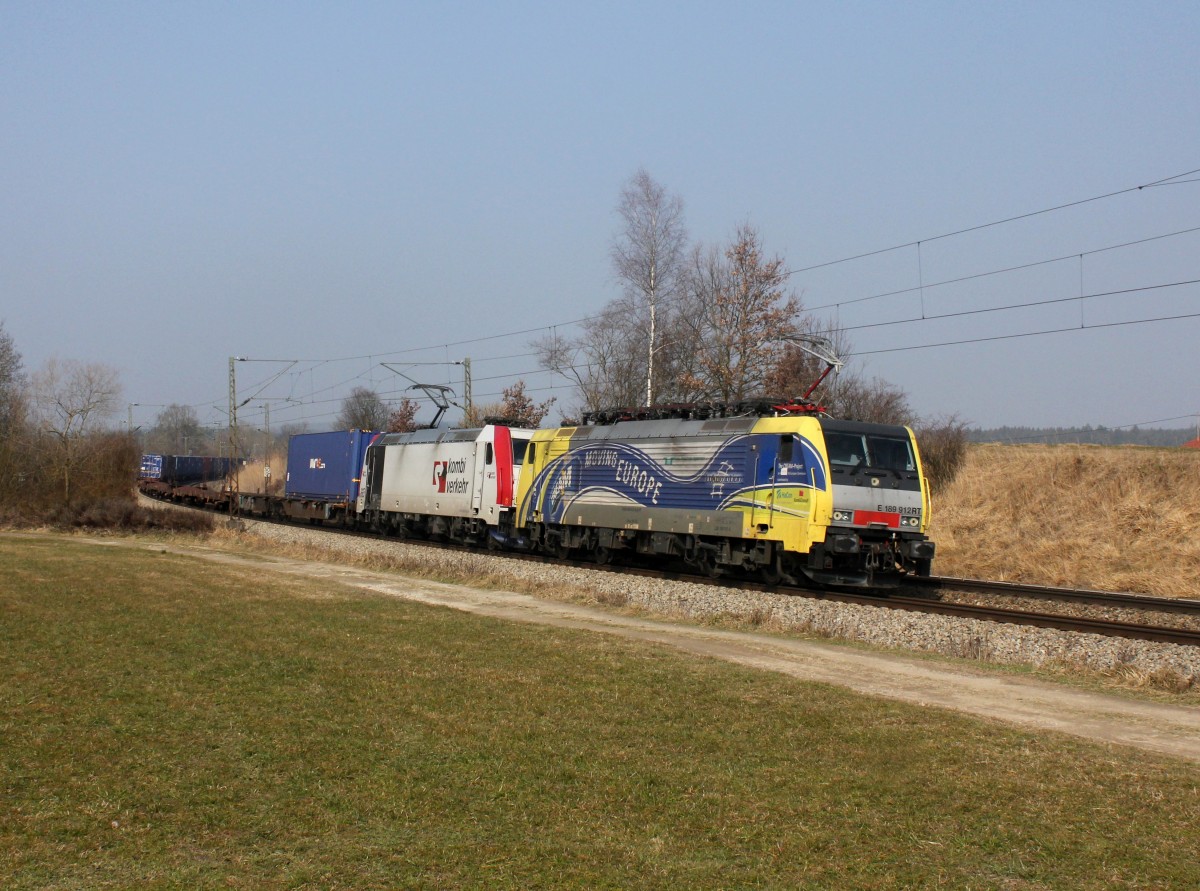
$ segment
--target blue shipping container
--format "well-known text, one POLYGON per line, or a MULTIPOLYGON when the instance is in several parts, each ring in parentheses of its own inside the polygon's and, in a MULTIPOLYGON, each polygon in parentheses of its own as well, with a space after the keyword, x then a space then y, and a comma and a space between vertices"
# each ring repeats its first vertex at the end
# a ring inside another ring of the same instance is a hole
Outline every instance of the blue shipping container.
POLYGON ((293 435, 289 442, 285 494, 287 498, 317 500, 329 502, 352 502, 357 499, 360 477, 367 448, 378 433, 370 431, 351 430, 320 433, 293 435))
POLYGON ((228 475, 232 464, 231 459, 217 456, 184 456, 147 454, 142 456, 139 478, 159 480, 172 486, 191 485, 222 479, 228 475))

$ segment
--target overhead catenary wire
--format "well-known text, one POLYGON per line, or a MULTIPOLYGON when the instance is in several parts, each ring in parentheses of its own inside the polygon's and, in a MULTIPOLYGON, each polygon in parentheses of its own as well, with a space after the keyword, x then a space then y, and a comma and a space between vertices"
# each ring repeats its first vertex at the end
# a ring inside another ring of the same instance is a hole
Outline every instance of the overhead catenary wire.
POLYGON ((914 293, 920 290, 925 290, 1038 267, 1086 257, 1102 253, 1148 243, 1182 235, 1200 232, 1200 226, 1197 226, 1090 250, 1078 252, 953 278, 846 300, 804 308, 811 313, 824 309, 843 307, 887 297, 914 293))
POLYGON ((1184 178, 1200 172, 1199 168, 1150 182, 1106 193, 1004 218, 906 242, 889 247, 870 251, 786 271, 790 275, 811 271, 909 248, 925 243, 941 240, 1019 221, 1143 190, 1150 187, 1188 183, 1197 181, 1184 178))
MULTIPOLYGON (((321 366, 343 362, 372 360, 371 367, 361 373, 312 391, 305 397, 295 401, 299 404, 320 405, 335 402, 339 399, 318 400, 312 398, 319 394, 336 392, 338 388, 368 378, 376 360, 460 347, 546 332, 557 337, 559 328, 583 324, 604 317, 602 311, 575 319, 421 347, 411 347, 388 352, 375 352, 352 356, 289 360, 257 360, 310 363, 311 367, 295 373, 312 375, 321 366)), ((785 271, 790 275, 844 263, 914 246, 920 251, 922 243, 932 242, 1136 192, 1146 189, 1200 182, 1194 175, 1200 172, 1200 167, 1146 183, 950 231, 880 249, 785 271)), ((810 312, 831 307, 838 307, 918 291, 922 294, 922 320, 931 321, 956 315, 968 315, 1062 302, 1058 299, 925 317, 924 295, 927 290, 951 284, 1058 262, 1122 248, 1199 231, 1199 226, 1108 246, 1005 268, 978 273, 937 282, 924 282, 923 267, 918 270, 919 281, 917 286, 808 308, 810 312)), ((982 342, 1020 336, 1033 336, 1056 332, 1050 330, 1024 332, 1020 334, 888 349, 857 351, 854 356, 926 348, 960 342, 982 342)), ((471 359, 478 363, 531 357, 538 354, 528 352, 497 356, 476 356, 471 359)), ((553 374, 549 369, 539 368, 531 371, 481 377, 475 380, 487 381, 526 375, 553 374)), ((1186 319, 1192 316, 1182 315, 1090 326, 1080 325, 1084 330, 1088 328, 1109 327, 1113 324, 1138 324, 1171 319, 1186 319)), ((569 389, 569 385, 552 385, 545 387, 529 387, 529 393, 569 389)), ((845 330, 852 330, 918 321, 912 318, 891 322, 859 326, 845 330)), ((194 407, 209 407, 219 409, 222 400, 216 399, 206 402, 196 403, 194 407)), ((429 365, 448 365, 448 362, 420 362, 429 365)), ((1095 295, 1085 295, 1081 294, 1073 298, 1082 300, 1095 295)), ((270 382, 262 382, 259 394, 270 382)), ((587 368, 583 365, 567 368, 587 368)), ((481 399, 493 394, 482 394, 481 399)))
POLYGON ((845 327, 840 330, 847 332, 923 322, 1013 310, 1046 306, 1109 296, 1115 296, 1196 284, 1200 284, 1200 278, 1182 281, 1158 284, 1087 294, 1082 294, 993 307, 980 308, 933 315, 923 315, 918 318, 892 320, 845 327))
MULTIPOLYGON (((866 350, 855 350, 846 357, 877 355, 973 344, 1100 329, 1200 318, 1200 312, 1138 319, 1027 331, 1008 334, 866 350)), ((875 327, 933 321, 945 317, 976 314, 1066 302, 1079 299, 1078 297, 1058 298, 1018 305, 967 311, 922 319, 908 319, 860 327, 875 327)), ((1199 283, 1200 279, 1096 294, 1086 296, 1102 296, 1199 283)), ((477 381, 504 380, 544 372, 546 369, 531 369, 523 371, 478 378, 477 381)), ((339 404, 343 401, 343 397, 332 397, 327 399, 291 400, 297 404, 310 407, 339 404)), ((566 383, 527 387, 526 393, 541 393, 571 389, 566 383)), ((410 394, 403 389, 387 391, 379 395, 394 397, 406 395, 418 402, 428 401, 426 397, 410 394)), ((586 371, 592 367, 588 362, 564 366, 575 371, 586 371)), ((479 400, 500 397, 503 392, 477 394, 479 400)), ((331 411, 326 416, 337 414, 331 411)))
POLYGON ((1082 328, 1074 326, 983 337, 879 349, 855 351, 849 356, 862 356, 901 352, 1015 339, 1061 333, 1111 328, 1134 325, 1193 319, 1200 318, 1200 312, 1193 313, 1114 322, 1088 324, 1082 328))

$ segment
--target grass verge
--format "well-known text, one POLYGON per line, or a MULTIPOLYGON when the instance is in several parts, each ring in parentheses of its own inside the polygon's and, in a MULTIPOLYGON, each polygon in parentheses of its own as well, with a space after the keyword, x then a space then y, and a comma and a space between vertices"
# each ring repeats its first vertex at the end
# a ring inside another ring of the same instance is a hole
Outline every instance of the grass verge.
MULTIPOLYGON (((783 621, 760 604, 700 619, 685 620, 733 630, 748 630, 799 638, 835 640, 844 645, 873 652, 902 652, 914 658, 958 664, 986 664, 990 670, 1036 677, 1087 689, 1176 704, 1200 704, 1200 688, 1193 673, 1183 674, 1175 670, 1147 671, 1123 664, 1106 669, 1067 660, 1031 665, 991 660, 986 648, 967 639, 959 651, 942 653, 882 646, 830 633, 807 622, 783 621)), ((679 613, 657 612, 631 603, 628 595, 605 588, 582 584, 549 589, 541 581, 533 582, 502 569, 486 574, 471 571, 472 567, 448 568, 444 563, 433 569, 418 551, 414 552, 396 540, 386 554, 374 551, 351 553, 335 546, 309 543, 287 543, 249 531, 232 531, 218 524, 211 538, 222 546, 247 554, 276 554, 306 560, 353 565, 377 571, 396 572, 411 577, 526 593, 543 599, 550 598, 579 603, 593 604, 634 614, 680 621, 679 613)))
POLYGON ((0 594, 0 885, 6 888, 628 887, 1107 888, 1190 887, 1199 874, 1200 837, 1188 830, 1200 816, 1200 771, 1164 758, 1027 733, 589 634, 508 624, 301 581, 252 580, 186 557, 89 545, 0 538, 5 577, 0 594))

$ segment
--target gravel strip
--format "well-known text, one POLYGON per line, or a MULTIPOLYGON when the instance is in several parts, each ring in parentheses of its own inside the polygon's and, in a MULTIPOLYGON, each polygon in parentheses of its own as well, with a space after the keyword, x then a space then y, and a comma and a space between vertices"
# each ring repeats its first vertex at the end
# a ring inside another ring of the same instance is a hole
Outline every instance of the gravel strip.
POLYGON ((997 663, 1039 666, 1075 666, 1154 679, 1178 691, 1200 683, 1200 648, 893 610, 886 608, 837 603, 772 593, 738 592, 696 584, 526 561, 489 554, 430 548, 390 540, 334 535, 315 529, 242 520, 247 531, 268 540, 324 548, 354 556, 387 556, 426 572, 460 578, 477 574, 511 578, 524 589, 548 598, 567 599, 581 594, 606 607, 632 607, 656 614, 702 622, 720 619, 746 623, 767 630, 806 632, 885 647, 920 651, 997 663))

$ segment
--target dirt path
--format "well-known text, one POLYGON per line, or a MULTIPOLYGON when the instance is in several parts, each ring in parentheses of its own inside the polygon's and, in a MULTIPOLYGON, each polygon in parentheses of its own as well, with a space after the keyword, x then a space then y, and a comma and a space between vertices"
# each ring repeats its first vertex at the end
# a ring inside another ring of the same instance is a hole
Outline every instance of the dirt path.
MULTIPOLYGON (((331 582, 409 600, 502 619, 598 632, 675 648, 682 651, 925 706, 942 707, 1027 728, 1058 731, 1094 741, 1132 746, 1200 763, 1200 708, 1142 702, 1111 695, 1082 691, 1037 680, 936 663, 898 655, 863 652, 834 644, 796 640, 621 615, 596 608, 536 598, 528 595, 426 581, 337 565, 269 556, 244 556, 211 549, 169 546, 168 550, 225 564, 331 582)), ((141 547, 140 542, 100 542, 141 547)))

